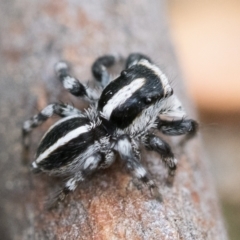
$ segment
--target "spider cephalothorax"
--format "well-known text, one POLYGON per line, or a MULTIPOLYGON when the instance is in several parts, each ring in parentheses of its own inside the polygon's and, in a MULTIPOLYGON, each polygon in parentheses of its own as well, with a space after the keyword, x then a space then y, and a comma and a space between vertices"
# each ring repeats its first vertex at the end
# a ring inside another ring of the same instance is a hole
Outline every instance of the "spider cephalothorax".
POLYGON ((99 169, 108 167, 115 161, 115 154, 119 154, 126 167, 134 177, 148 185, 150 189, 154 194, 158 193, 154 182, 140 162, 140 146, 144 146, 149 150, 158 152, 169 169, 169 175, 173 176, 176 169, 176 161, 169 145, 159 137, 153 134, 153 130, 157 129, 167 135, 180 135, 185 134, 194 135, 197 129, 197 123, 193 120, 187 119, 181 104, 175 95, 164 73, 145 56, 134 52, 127 58, 126 67, 116 79, 111 81, 107 68, 112 66, 117 60, 114 56, 108 55, 98 58, 92 66, 92 73, 103 89, 102 93, 88 87, 69 75, 67 63, 63 62, 57 63, 55 69, 58 77, 68 91, 75 96, 87 99, 91 103, 89 108, 81 111, 68 104, 50 104, 39 113, 23 123, 23 136, 25 147, 27 147, 27 137, 29 132, 54 114, 58 115, 63 118, 58 121, 46 132, 41 141, 36 154, 36 158, 32 165, 33 172, 45 172, 49 174, 67 177, 68 179, 57 198, 62 198, 71 191, 75 190, 78 182, 83 181, 91 174, 99 169))

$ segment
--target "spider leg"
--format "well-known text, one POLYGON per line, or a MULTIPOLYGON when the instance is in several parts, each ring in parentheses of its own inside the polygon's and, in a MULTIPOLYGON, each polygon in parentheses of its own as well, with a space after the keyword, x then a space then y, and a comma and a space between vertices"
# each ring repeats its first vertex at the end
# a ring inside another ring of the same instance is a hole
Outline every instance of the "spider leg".
POLYGON ((195 121, 191 119, 186 119, 186 114, 182 107, 181 103, 180 102, 175 95, 173 95, 167 99, 163 101, 163 108, 160 112, 160 114, 157 120, 157 128, 164 134, 174 136, 182 135, 186 134, 186 136, 182 143, 185 142, 196 135, 198 128, 198 123, 195 121))
POLYGON ((189 119, 185 119, 169 121, 164 121, 159 119, 158 124, 157 126, 160 131, 164 134, 172 136, 175 136, 187 134, 187 138, 189 139, 195 136, 198 129, 198 124, 195 120, 189 119))
POLYGON ((98 169, 99 169, 99 165, 102 160, 102 156, 99 152, 87 158, 83 163, 79 172, 72 177, 67 180, 64 185, 63 188, 56 192, 54 196, 50 198, 50 199, 47 203, 47 207, 48 209, 53 207, 59 202, 64 200, 68 194, 74 191, 77 187, 79 183, 84 181, 98 169))
POLYGON ((57 76, 62 83, 64 88, 68 90, 71 94, 77 97, 83 97, 90 102, 96 102, 99 98, 99 94, 97 90, 91 88, 86 85, 82 84, 79 80, 75 78, 70 76, 69 72, 69 68, 66 62, 60 61, 62 62, 58 62, 55 66, 55 71, 57 75, 57 76))
POLYGON ((144 59, 150 62, 150 63, 152 62, 150 58, 145 55, 138 53, 133 53, 129 55, 126 61, 126 69, 129 68, 134 65, 138 63, 139 61, 144 59))
POLYGON ((114 65, 118 59, 115 56, 111 55, 106 55, 98 58, 97 59, 93 64, 92 67, 92 73, 96 80, 100 83, 103 88, 110 82, 110 76, 107 70, 107 68, 108 68, 114 65))
POLYGON ((161 196, 159 192, 157 187, 154 182, 150 177, 149 175, 143 166, 140 162, 139 158, 135 153, 130 139, 127 135, 123 135, 118 138, 118 139, 114 147, 114 151, 115 149, 119 154, 121 158, 124 162, 126 167, 131 173, 132 175, 143 183, 147 185, 150 190, 151 194, 159 200, 161 200, 161 196))
POLYGON ((61 117, 65 117, 75 115, 82 115, 81 111, 68 104, 64 104, 54 103, 56 104, 51 104, 46 107, 39 113, 35 115, 31 118, 23 123, 22 130, 22 141, 24 149, 23 158, 25 158, 25 154, 27 157, 27 153, 29 146, 30 139, 29 138, 29 134, 32 130, 32 129, 37 127, 40 125, 55 114, 61 117))
POLYGON ((168 169, 169 177, 169 181, 172 181, 172 179, 175 173, 176 169, 177 160, 174 158, 174 154, 172 152, 171 148, 168 143, 167 143, 158 137, 151 133, 150 132, 147 136, 145 143, 145 147, 149 150, 155 151, 159 153, 162 159, 166 164, 167 165, 169 170, 168 169))
POLYGON ((111 150, 107 150, 109 151, 105 151, 104 154, 104 158, 100 165, 99 166, 100 169, 105 169, 109 167, 114 162, 116 157, 114 152, 111 150))

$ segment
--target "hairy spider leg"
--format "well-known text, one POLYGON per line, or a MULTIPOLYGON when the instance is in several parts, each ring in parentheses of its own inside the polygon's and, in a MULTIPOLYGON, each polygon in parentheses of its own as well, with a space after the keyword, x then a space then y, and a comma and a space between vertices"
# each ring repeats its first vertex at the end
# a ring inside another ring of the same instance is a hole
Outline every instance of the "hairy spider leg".
POLYGON ((87 101, 92 102, 96 102, 99 98, 99 92, 95 89, 91 88, 88 86, 84 84, 80 83, 80 81, 69 74, 69 68, 66 62, 62 61, 59 61, 55 66, 55 71, 58 78, 62 83, 64 88, 68 90, 71 94, 77 97, 84 97, 87 101))
POLYGON ((100 162, 101 162, 102 158, 101 154, 97 153, 87 158, 84 162, 82 168, 82 170, 80 170, 72 177, 67 180, 62 189, 61 189, 55 193, 53 197, 52 196, 48 202, 47 202, 46 206, 48 209, 51 208, 55 207, 55 204, 59 203, 59 202, 64 200, 65 198, 69 193, 74 191, 77 187, 79 183, 85 181, 87 177, 97 170, 100 162))
POLYGON ((134 150, 130 139, 127 135, 123 135, 118 138, 118 139, 114 147, 114 148, 119 154, 121 158, 124 162, 126 167, 126 169, 130 171, 133 177, 137 178, 139 180, 143 183, 147 185, 151 193, 156 199, 161 200, 161 194, 160 194, 156 185, 147 172, 141 163, 137 155, 135 153, 134 155, 134 150))
POLYGON ((160 138, 151 133, 149 133, 145 141, 145 146, 147 149, 148 150, 155 151, 160 154, 160 155, 162 159, 166 164, 168 168, 169 178, 169 180, 173 181, 172 180, 173 176, 174 177, 177 166, 177 160, 176 160, 169 144, 164 141, 160 138))
POLYGON ((109 72, 108 72, 107 68, 111 67, 119 60, 118 57, 117 57, 113 55, 105 55, 98 58, 97 59, 93 64, 92 67, 92 73, 96 80, 99 82, 102 87, 103 88, 105 88, 107 86, 111 79, 109 72))
MULTIPOLYGON (((158 128, 163 134, 172 136, 185 135, 184 142, 188 141, 196 135, 198 128, 198 124, 195 120, 189 119, 180 119, 182 120, 165 121, 159 120, 158 124, 158 128)), ((181 144, 183 143, 182 141, 181 144)))
POLYGON ((157 127, 163 134, 172 136, 185 135, 186 135, 184 139, 180 142, 181 145, 185 143, 185 142, 195 136, 198 130, 198 123, 194 120, 190 119, 186 119, 186 114, 180 102, 177 98, 177 97, 173 95, 167 99, 163 101, 163 106, 159 114, 160 114, 156 121, 157 123, 157 127))
POLYGON ((138 53, 133 53, 129 55, 126 61, 126 69, 131 67, 131 66, 135 65, 141 60, 146 60, 151 63, 152 63, 151 59, 145 55, 138 53))
POLYGON ((63 188, 56 192, 54 196, 50 198, 50 199, 47 203, 47 208, 51 208, 55 206, 55 204, 59 202, 64 200, 68 194, 74 191, 77 187, 79 183, 84 181, 96 171, 99 169, 106 168, 110 166, 113 162, 115 159, 115 155, 113 151, 108 151, 103 159, 103 155, 100 152, 93 155, 87 158, 84 162, 81 168, 75 175, 67 180, 64 185, 63 188))

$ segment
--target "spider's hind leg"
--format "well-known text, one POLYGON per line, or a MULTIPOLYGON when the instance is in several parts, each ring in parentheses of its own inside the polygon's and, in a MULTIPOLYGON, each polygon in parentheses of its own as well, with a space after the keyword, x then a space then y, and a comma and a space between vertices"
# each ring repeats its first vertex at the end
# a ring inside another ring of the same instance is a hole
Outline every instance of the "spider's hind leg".
POLYGON ((63 187, 52 196, 46 204, 46 208, 50 209, 54 207, 60 202, 64 200, 68 194, 74 191, 77 187, 79 183, 84 181, 98 169, 102 161, 102 155, 99 153, 95 153, 95 154, 91 156, 86 159, 85 160, 81 166, 81 168, 77 170, 77 173, 76 173, 70 178, 66 181, 63 187))
POLYGON ((74 191, 77 187, 79 181, 84 181, 83 177, 79 174, 77 175, 79 176, 75 176, 71 178, 65 183, 63 188, 57 191, 46 201, 45 208, 49 210, 56 207, 58 203, 64 201, 64 200, 69 193, 74 191))

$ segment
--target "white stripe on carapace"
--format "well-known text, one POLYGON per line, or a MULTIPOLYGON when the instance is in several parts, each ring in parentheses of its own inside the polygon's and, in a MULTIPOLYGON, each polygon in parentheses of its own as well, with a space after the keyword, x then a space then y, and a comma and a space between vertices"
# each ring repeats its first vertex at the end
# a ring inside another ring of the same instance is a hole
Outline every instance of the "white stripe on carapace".
POLYGON ((146 78, 138 78, 134 80, 129 84, 120 89, 119 91, 114 94, 112 98, 109 99, 109 100, 104 107, 102 113, 103 113, 102 115, 107 119, 109 119, 113 110, 118 106, 119 106, 122 104, 133 95, 134 91, 135 92, 143 86, 146 80, 144 79, 146 78))
POLYGON ((64 145, 73 139, 86 132, 90 130, 92 128, 88 125, 84 125, 84 126, 79 127, 71 131, 63 137, 59 139, 58 140, 57 142, 52 145, 42 153, 39 156, 35 161, 37 163, 41 162, 41 161, 47 157, 54 151, 60 147, 64 145))
POLYGON ((140 61, 139 62, 138 64, 142 65, 150 69, 151 70, 160 78, 163 85, 164 92, 167 93, 171 88, 169 84, 168 78, 166 76, 156 65, 152 64, 148 61, 144 59, 140 61))

